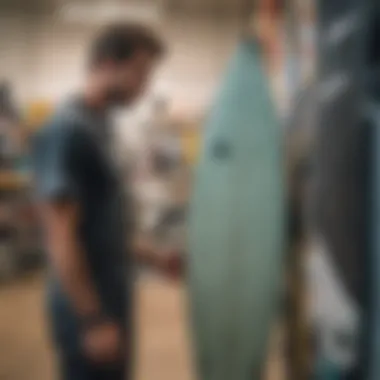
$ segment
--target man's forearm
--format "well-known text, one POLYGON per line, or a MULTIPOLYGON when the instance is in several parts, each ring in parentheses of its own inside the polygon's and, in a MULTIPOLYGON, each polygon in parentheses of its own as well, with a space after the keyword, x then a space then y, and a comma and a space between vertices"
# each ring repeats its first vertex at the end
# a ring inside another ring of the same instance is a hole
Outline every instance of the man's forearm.
POLYGON ((63 288, 76 313, 82 318, 89 316, 96 315, 101 312, 101 304, 93 283, 86 258, 79 242, 75 237, 66 235, 61 238, 56 238, 50 245, 50 250, 52 261, 63 288))
POLYGON ((75 202, 49 202, 40 206, 42 220, 45 225, 48 249, 51 261, 57 276, 58 276, 62 287, 72 307, 79 317, 84 318, 98 314, 102 311, 99 297, 96 291, 87 260, 77 233, 80 219, 80 210, 78 206, 75 202))

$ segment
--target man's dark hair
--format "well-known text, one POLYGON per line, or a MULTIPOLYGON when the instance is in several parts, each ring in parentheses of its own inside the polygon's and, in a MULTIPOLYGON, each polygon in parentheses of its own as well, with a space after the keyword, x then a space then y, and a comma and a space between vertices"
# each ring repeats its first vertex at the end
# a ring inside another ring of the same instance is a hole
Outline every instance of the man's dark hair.
POLYGON ((124 23, 111 25, 102 30, 95 40, 91 48, 90 55, 90 65, 96 65, 107 60, 113 61, 117 63, 130 59, 137 51, 146 51, 152 54, 153 57, 161 57, 164 53, 164 45, 160 38, 156 35, 154 31, 147 27, 139 24, 124 23))

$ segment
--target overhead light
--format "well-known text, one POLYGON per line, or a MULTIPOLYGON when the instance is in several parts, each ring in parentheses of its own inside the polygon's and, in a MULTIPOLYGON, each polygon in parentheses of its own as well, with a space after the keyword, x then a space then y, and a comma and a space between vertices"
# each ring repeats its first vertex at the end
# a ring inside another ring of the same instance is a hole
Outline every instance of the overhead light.
POLYGON ((101 1, 96 2, 90 1, 92 2, 74 2, 64 4, 59 10, 59 18, 66 22, 86 24, 100 24, 118 21, 138 21, 143 22, 156 23, 160 21, 162 17, 162 9, 157 2, 151 4, 137 3, 125 3, 101 1))

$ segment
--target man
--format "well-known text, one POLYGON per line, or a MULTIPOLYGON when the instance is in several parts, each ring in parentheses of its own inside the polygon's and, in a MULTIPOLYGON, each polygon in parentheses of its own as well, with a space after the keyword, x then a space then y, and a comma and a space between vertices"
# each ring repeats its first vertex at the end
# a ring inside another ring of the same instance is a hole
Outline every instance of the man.
MULTIPOLYGON (((102 380, 125 379, 130 370, 132 344, 131 325, 132 291, 131 239, 133 221, 130 201, 125 199, 110 145, 110 128, 107 118, 109 111, 118 106, 129 105, 141 95, 163 51, 162 44, 150 30, 137 25, 114 25, 104 30, 95 41, 90 52, 87 78, 82 93, 60 108, 52 119, 37 137, 35 147, 35 178, 46 242, 52 269, 49 284, 49 308, 51 315, 53 335, 59 354, 63 379, 72 380, 102 380)), ((145 248, 145 258, 149 261, 156 261, 154 255, 146 254, 150 250, 145 248)))

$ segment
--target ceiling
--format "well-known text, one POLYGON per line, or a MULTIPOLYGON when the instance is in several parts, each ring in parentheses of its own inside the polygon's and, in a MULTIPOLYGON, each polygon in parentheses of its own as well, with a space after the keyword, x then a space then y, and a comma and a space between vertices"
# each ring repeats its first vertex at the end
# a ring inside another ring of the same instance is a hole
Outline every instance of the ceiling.
POLYGON ((250 3, 254 4, 254 0, 113 0, 26 0, 0 0, 0 10, 23 11, 21 12, 36 13, 45 11, 49 12, 68 3, 78 2, 83 3, 87 3, 92 5, 96 2, 101 3, 142 4, 159 4, 162 9, 165 13, 180 13, 198 16, 228 16, 235 17, 244 14, 250 7, 250 3))
POLYGON ((253 2, 253 0, 166 0, 166 6, 169 11, 178 12, 182 12, 198 14, 223 15, 229 15, 234 16, 242 14, 246 8, 248 2, 253 2))

